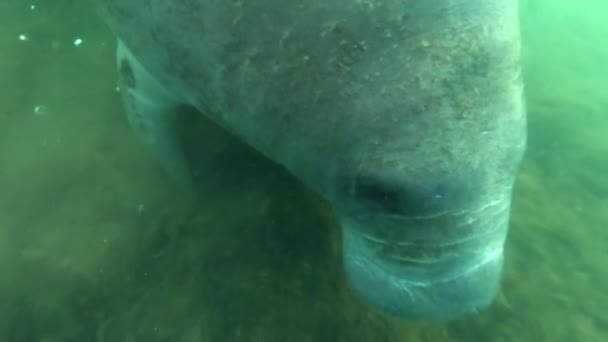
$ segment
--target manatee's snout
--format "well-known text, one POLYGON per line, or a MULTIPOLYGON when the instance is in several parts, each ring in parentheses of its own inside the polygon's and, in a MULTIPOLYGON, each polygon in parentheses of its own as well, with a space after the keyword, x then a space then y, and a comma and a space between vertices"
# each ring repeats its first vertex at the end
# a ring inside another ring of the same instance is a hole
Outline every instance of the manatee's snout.
POLYGON ((497 200, 487 204, 481 208, 412 218, 394 217, 374 220, 373 224, 383 223, 383 228, 369 230, 369 222, 343 221, 343 252, 345 269, 351 285, 365 300, 390 314, 409 319, 447 320, 479 312, 491 304, 498 290, 503 266, 503 250, 508 224, 509 200, 497 200))

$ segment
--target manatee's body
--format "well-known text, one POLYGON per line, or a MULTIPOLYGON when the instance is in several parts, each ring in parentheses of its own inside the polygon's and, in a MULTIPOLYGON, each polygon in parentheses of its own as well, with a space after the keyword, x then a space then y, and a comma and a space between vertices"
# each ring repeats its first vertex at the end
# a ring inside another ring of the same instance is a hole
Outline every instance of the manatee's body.
POLYGON ((298 0, 290 1, 268 0, 95 0, 109 25, 119 38, 118 63, 129 120, 176 178, 187 184, 190 176, 174 131, 174 107, 188 104, 286 168, 329 201, 342 225, 344 265, 351 284, 363 298, 388 312, 407 317, 450 318, 482 309, 491 302, 499 285, 513 183, 525 145, 525 120, 519 59, 520 42, 516 0, 298 0))

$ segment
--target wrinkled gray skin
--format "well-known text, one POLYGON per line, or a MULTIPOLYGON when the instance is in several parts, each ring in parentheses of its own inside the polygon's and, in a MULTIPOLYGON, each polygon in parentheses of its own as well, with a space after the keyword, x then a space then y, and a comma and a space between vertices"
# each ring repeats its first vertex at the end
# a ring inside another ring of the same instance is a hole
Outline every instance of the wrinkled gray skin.
POLYGON ((365 300, 388 313, 407 318, 450 319, 486 308, 495 297, 502 271, 504 244, 508 226, 512 188, 525 145, 525 117, 519 55, 520 43, 516 0, 288 0, 95 0, 105 21, 119 38, 118 62, 128 119, 175 178, 188 185, 189 171, 176 137, 173 108, 186 103, 283 166, 330 201, 342 226, 344 266, 351 285, 365 300))

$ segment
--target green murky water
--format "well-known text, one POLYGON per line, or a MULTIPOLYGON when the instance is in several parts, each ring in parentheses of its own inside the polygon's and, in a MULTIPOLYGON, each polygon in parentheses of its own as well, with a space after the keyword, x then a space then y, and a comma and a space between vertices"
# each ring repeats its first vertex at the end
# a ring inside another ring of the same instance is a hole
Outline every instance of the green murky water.
POLYGON ((372 311, 348 290, 341 269, 337 226, 323 203, 278 168, 199 119, 192 127, 206 136, 205 154, 207 198, 185 198, 168 182, 126 125, 116 88, 112 37, 84 1, 33 1, 3 0, 0 4, 0 341, 147 341, 608 341, 608 138, 608 24, 605 20, 608 4, 602 0, 527 0, 522 3, 525 72, 529 117, 529 147, 516 190, 502 291, 492 308, 480 315, 447 324, 417 323, 394 320, 372 311), (240 162, 238 170, 232 167, 235 158, 240 162))

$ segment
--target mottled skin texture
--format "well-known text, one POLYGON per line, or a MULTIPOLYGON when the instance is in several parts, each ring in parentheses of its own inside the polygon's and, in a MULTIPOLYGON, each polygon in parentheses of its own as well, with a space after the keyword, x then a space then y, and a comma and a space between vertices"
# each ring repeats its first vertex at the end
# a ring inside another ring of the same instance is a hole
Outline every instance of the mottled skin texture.
POLYGON ((354 289, 366 300, 387 312, 410 318, 448 319, 482 309, 492 301, 498 287, 502 266, 502 250, 507 230, 512 187, 525 144, 525 116, 519 56, 520 41, 516 0, 291 0, 95 0, 102 15, 119 38, 118 63, 129 121, 176 178, 187 184, 190 173, 174 136, 171 109, 184 103, 191 106, 283 166, 330 201, 342 226, 345 269, 354 289))

